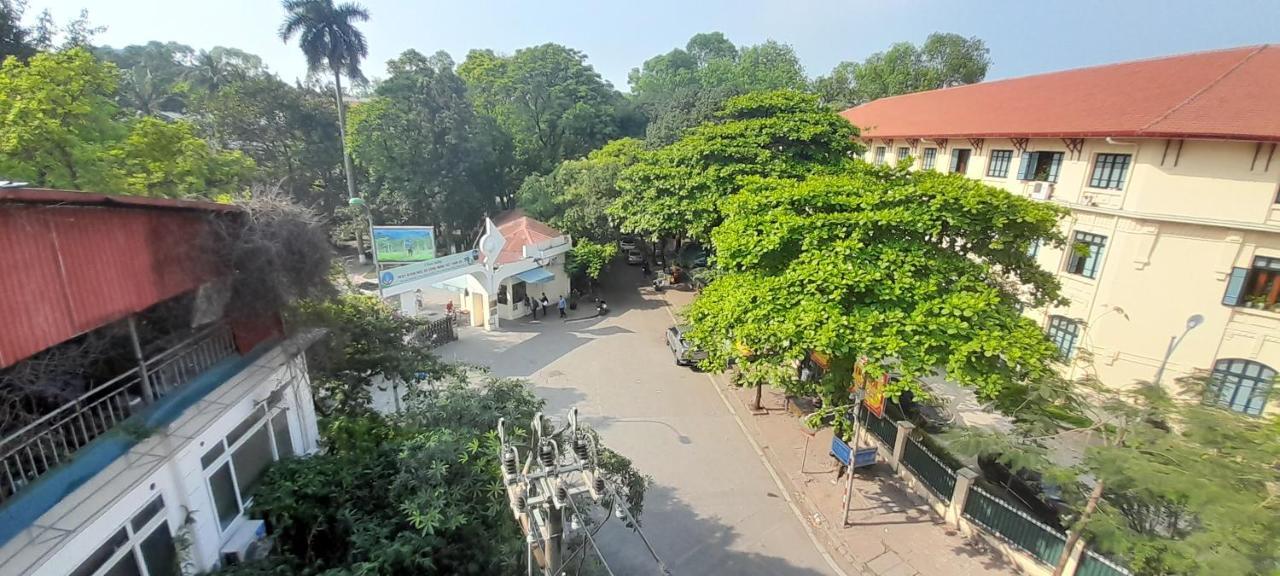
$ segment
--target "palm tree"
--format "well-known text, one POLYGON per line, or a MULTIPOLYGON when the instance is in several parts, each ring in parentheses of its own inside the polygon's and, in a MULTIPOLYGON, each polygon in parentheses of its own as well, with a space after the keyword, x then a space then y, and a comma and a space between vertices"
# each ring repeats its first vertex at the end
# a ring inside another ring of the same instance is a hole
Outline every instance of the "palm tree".
MULTIPOLYGON (((334 78, 340 136, 349 197, 353 199, 357 198, 351 159, 345 148, 345 112, 340 78, 345 75, 354 82, 364 81, 360 66, 367 53, 366 37, 355 27, 355 22, 366 22, 369 18, 368 11, 361 5, 349 2, 336 5, 333 0, 283 0, 283 6, 288 14, 279 31, 280 38, 287 43, 295 34, 299 36, 299 44, 306 58, 309 70, 314 73, 324 70, 331 72, 334 78)), ((359 263, 365 262, 361 230, 357 226, 357 244, 359 263)))

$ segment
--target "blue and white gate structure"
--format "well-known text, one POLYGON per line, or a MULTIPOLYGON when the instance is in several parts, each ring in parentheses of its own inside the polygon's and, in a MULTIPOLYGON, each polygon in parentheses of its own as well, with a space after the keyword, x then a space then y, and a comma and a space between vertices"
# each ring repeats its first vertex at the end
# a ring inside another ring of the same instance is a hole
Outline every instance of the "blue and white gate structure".
POLYGON ((471 306, 474 325, 483 325, 488 330, 498 328, 497 297, 500 284, 508 278, 538 270, 548 261, 569 251, 572 247, 571 236, 563 235, 533 244, 522 246, 521 258, 513 262, 499 263, 499 256, 507 246, 508 242, 491 219, 485 218, 485 233, 480 240, 477 248, 414 264, 383 270, 379 273, 379 287, 383 298, 399 297, 402 311, 410 316, 417 313, 416 291, 445 283, 463 286, 478 297, 479 306, 471 306))

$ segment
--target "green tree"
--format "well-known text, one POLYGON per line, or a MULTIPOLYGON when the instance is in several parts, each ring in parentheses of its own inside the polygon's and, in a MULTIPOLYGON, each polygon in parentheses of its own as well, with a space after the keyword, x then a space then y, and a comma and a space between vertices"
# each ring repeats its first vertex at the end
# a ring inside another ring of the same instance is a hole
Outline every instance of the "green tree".
POLYGON ((1235 574, 1263 576, 1273 574, 1280 559, 1280 550, 1272 544, 1280 539, 1280 503, 1274 488, 1280 484, 1280 418, 1259 419, 1226 410, 1216 405, 1218 383, 1202 374, 1182 379, 1185 395, 1174 398, 1166 388, 1142 382, 1120 390, 1091 379, 1053 384, 1063 392, 1045 401, 1023 403, 1014 414, 1021 422, 1012 435, 968 429, 950 435, 951 447, 963 453, 996 455, 1011 467, 1027 467, 1055 480, 1076 511, 1066 517, 1071 522, 1069 542, 1057 566, 1060 573, 1077 538, 1084 536, 1092 548, 1117 559, 1139 576, 1235 574), (1083 459, 1065 468, 1049 459, 1050 447, 1068 436, 1068 443, 1085 443, 1083 459))
POLYGON ((974 37, 966 38, 952 33, 934 33, 929 35, 923 45, 919 47, 907 42, 896 43, 884 52, 875 53, 860 63, 843 62, 837 65, 831 75, 819 78, 814 86, 832 106, 850 106, 885 97, 964 84, 979 82, 984 78, 990 64, 989 51, 982 39, 974 37))
POLYGON ((10 56, 14 56, 20 59, 27 59, 37 51, 32 43, 32 32, 23 25, 22 20, 25 12, 26 4, 21 0, 0 0, 0 62, 10 56))
POLYGON ((617 244, 612 242, 599 243, 584 239, 575 239, 575 244, 565 263, 566 269, 571 275, 584 278, 589 282, 597 281, 601 274, 608 266, 616 255, 618 248, 617 244))
POLYGON ((187 86, 182 80, 187 73, 187 64, 194 56, 195 52, 191 47, 173 42, 165 43, 153 41, 143 45, 131 45, 118 49, 107 47, 94 47, 93 52, 98 59, 114 64, 120 71, 120 85, 116 100, 122 109, 141 115, 153 115, 162 112, 181 112, 185 110, 187 86))
POLYGON ((440 237, 452 238, 455 244, 465 243, 485 212, 493 208, 504 185, 503 164, 510 164, 509 145, 497 127, 473 111, 464 82, 453 71, 453 62, 444 52, 429 58, 411 49, 387 64, 390 76, 379 84, 372 100, 353 109, 350 121, 351 153, 376 184, 376 193, 371 195, 373 209, 384 223, 436 224, 440 237), (507 151, 505 163, 497 157, 507 151))
POLYGON ((37 54, 25 62, 8 58, 0 68, 0 170, 6 179, 27 181, 36 186, 104 191, 116 191, 122 186, 119 178, 106 158, 111 142, 123 135, 123 127, 112 120, 118 110, 111 100, 118 79, 114 67, 97 62, 85 49, 74 49, 63 52, 37 54))
POLYGON ((412 337, 425 325, 422 321, 395 314, 374 295, 345 294, 333 299, 300 301, 289 315, 289 321, 300 327, 322 328, 327 331, 325 338, 310 349, 307 358, 316 394, 317 410, 324 415, 358 415, 367 413, 371 408, 371 388, 379 378, 406 383, 420 381, 422 372, 432 377, 441 375, 444 369, 422 344, 412 337))
POLYGON ((709 353, 708 366, 722 367, 748 349, 760 361, 790 366, 815 351, 830 358, 830 369, 817 386, 797 389, 796 393, 819 394, 829 406, 846 402, 852 366, 859 357, 869 358, 872 374, 890 368, 899 378, 887 388, 891 398, 907 391, 927 398, 919 379, 942 371, 953 381, 975 388, 979 397, 1012 404, 1025 396, 1028 383, 1046 375, 1055 350, 1036 324, 1019 313, 1021 303, 1039 305, 1060 300, 1055 276, 1039 268, 1026 251, 1034 242, 1064 243, 1056 227, 1063 210, 955 175, 877 168, 855 160, 833 176, 811 176, 804 180, 757 180, 723 203, 725 221, 711 232, 718 266, 724 271, 687 310, 693 340, 709 353))
POLYGON ((194 126, 184 122, 167 123, 152 117, 144 117, 133 122, 126 137, 111 149, 110 155, 123 178, 126 192, 137 195, 182 198, 201 196, 218 199, 228 199, 244 189, 253 173, 255 165, 251 159, 237 151, 216 151, 206 142, 197 137, 194 126))
POLYGON ((801 178, 815 172, 838 169, 859 146, 854 142, 855 128, 818 102, 817 97, 793 91, 777 91, 750 94, 727 100, 714 121, 692 129, 676 143, 643 154, 635 164, 622 172, 617 185, 622 193, 607 210, 625 232, 657 237, 688 237, 705 241, 721 220, 721 203, 754 177, 801 178))
MULTIPOLYGON (((279 36, 286 44, 296 34, 299 38, 299 45, 306 59, 309 71, 315 73, 326 71, 333 75, 340 141, 343 147, 343 158, 349 198, 356 198, 355 179, 350 155, 345 150, 346 113, 341 80, 343 75, 354 82, 364 82, 361 64, 368 52, 367 41, 355 24, 369 20, 368 11, 359 4, 348 2, 336 5, 333 0, 282 0, 287 15, 279 30, 279 36)), ((364 263, 365 257, 361 236, 357 232, 357 247, 359 262, 364 263)))
POLYGON ((524 169, 522 175, 550 172, 562 160, 581 157, 615 137, 629 135, 623 130, 635 130, 634 121, 629 119, 630 109, 623 98, 587 63, 585 54, 557 44, 545 44, 519 50, 509 57, 499 56, 488 50, 472 50, 458 69, 458 74, 465 80, 479 111, 495 118, 497 122, 514 140, 516 158, 524 169))
POLYGON ((610 243, 617 239, 606 209, 620 194, 617 185, 618 177, 624 169, 635 163, 643 152, 643 142, 633 138, 623 138, 611 142, 580 160, 566 160, 548 175, 533 175, 526 178, 517 195, 517 203, 527 214, 571 235, 576 239, 587 239, 600 243, 610 243))

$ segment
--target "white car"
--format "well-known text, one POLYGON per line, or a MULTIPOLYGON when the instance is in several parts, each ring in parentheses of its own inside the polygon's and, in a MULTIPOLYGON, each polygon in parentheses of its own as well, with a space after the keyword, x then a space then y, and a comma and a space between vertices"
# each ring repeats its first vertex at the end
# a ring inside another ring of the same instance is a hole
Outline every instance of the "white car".
POLYGON ((637 242, 635 238, 630 236, 623 236, 619 241, 619 247, 624 251, 629 251, 633 250, 637 248, 637 242))
POLYGON ((643 253, 639 250, 635 248, 632 248, 627 251, 627 263, 632 265, 637 264, 643 263, 645 259, 643 253))

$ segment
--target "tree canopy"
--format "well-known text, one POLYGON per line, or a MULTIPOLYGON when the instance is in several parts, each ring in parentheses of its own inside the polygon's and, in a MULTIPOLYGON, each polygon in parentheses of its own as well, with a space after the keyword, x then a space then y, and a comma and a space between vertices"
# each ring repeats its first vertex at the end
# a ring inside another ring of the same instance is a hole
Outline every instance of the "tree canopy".
POLYGON ((520 175, 550 172, 562 160, 579 158, 616 137, 637 133, 641 126, 626 100, 587 63, 584 53, 556 44, 545 44, 518 50, 511 56, 500 56, 490 50, 472 50, 456 72, 465 80, 477 110, 496 119, 499 126, 510 135, 514 142, 516 157, 523 169, 520 175))
POLYGON ((584 159, 564 161, 548 175, 530 175, 518 191, 517 203, 527 214, 571 235, 577 240, 587 239, 597 242, 609 243, 617 239, 606 208, 620 195, 617 185, 618 177, 624 169, 635 163, 644 150, 642 141, 631 137, 615 140, 592 152, 584 159))
POLYGON ((666 237, 686 236, 709 241, 712 229, 720 223, 722 201, 740 190, 752 177, 801 178, 815 172, 839 168, 859 147, 854 141, 856 131, 849 123, 819 103, 815 96, 788 90, 754 93, 730 99, 722 106, 714 121, 698 126, 675 143, 640 155, 636 163, 622 172, 617 185, 621 193, 608 210, 625 232, 666 237))
POLYGON ((908 42, 896 43, 886 51, 873 54, 861 63, 842 62, 835 67, 830 75, 818 78, 814 83, 814 89, 830 106, 844 108, 885 97, 982 81, 990 64, 989 50, 981 39, 974 37, 967 38, 953 33, 932 33, 919 48, 908 42))
POLYGON ((893 398, 906 391, 927 396, 919 380, 942 368, 949 379, 974 388, 982 399, 1006 399, 1027 382, 1046 374, 1055 349, 1036 324, 1020 314, 1020 302, 1038 305, 1058 299, 1058 282, 1027 255, 1033 242, 1063 243, 1056 226, 1063 210, 955 175, 872 167, 859 161, 848 164, 836 175, 754 181, 722 203, 725 221, 710 234, 722 273, 688 309, 692 338, 710 353, 710 365, 723 366, 746 350, 775 364, 791 364, 816 351, 830 358, 830 369, 819 388, 793 392, 820 393, 830 402, 843 399, 853 364, 859 356, 869 358, 875 372, 891 369, 898 378, 886 390, 893 398))

